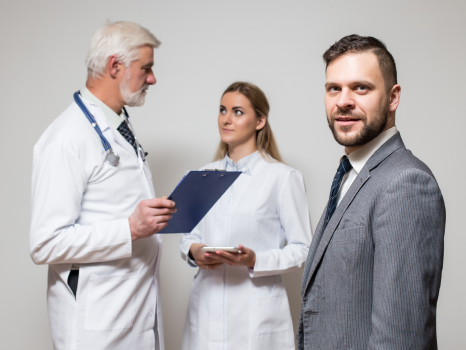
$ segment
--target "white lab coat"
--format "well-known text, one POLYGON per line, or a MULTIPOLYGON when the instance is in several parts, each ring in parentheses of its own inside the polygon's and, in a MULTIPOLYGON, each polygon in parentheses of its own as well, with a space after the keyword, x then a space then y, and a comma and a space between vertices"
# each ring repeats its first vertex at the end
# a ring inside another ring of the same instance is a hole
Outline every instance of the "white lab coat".
MULTIPOLYGON (((301 173, 282 163, 268 162, 258 154, 248 164, 236 181, 192 232, 184 236, 180 244, 182 257, 193 267, 193 262, 188 255, 191 244, 200 242, 210 246, 237 246, 241 244, 256 251, 256 263, 253 271, 249 271, 247 267, 230 266, 225 264, 214 270, 200 269, 194 279, 190 296, 183 340, 183 350, 234 350, 242 349, 257 350, 295 350, 294 333, 287 295, 280 274, 298 269, 303 266, 306 260, 311 239, 311 231, 308 206, 303 179, 301 173)), ((225 169, 225 159, 205 166, 204 169, 225 169)))
POLYGON ((132 242, 128 218, 141 200, 155 197, 150 170, 120 133, 109 126, 103 113, 98 106, 83 99, 107 139, 120 158, 119 164, 115 167, 104 162, 105 153, 100 138, 76 103, 72 103, 47 129, 34 147, 32 186, 32 218, 30 234, 30 253, 35 264, 49 264, 47 299, 51 332, 55 349, 73 349, 153 350, 159 341, 160 349, 164 349, 161 309, 160 305, 159 264, 161 254, 161 239, 158 235, 132 242), (79 280, 76 299, 66 283, 73 263, 80 265, 79 280))

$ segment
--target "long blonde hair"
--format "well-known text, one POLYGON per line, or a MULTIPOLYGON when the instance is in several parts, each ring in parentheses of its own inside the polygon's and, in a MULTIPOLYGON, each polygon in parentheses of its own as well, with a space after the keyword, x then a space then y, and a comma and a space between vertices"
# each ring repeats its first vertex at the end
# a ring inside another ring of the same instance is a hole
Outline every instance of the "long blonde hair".
MULTIPOLYGON (((270 108, 266 97, 262 90, 255 85, 245 82, 235 82, 226 89, 222 95, 222 98, 226 93, 233 92, 238 92, 245 96, 250 102, 254 110, 257 117, 266 117, 266 123, 264 127, 256 133, 256 141, 257 149, 264 159, 269 160, 270 157, 282 163, 282 161, 272 130, 268 121, 268 116, 270 108)), ((223 159, 228 152, 228 144, 222 141, 220 142, 214 161, 223 159)))

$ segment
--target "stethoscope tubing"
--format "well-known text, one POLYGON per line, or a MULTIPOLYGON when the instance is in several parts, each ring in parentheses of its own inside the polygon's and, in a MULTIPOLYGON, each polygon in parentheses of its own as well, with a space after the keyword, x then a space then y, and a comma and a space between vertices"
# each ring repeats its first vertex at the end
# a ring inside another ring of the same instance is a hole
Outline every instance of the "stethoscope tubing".
MULTIPOLYGON (((83 112, 97 133, 99 135, 105 151, 108 151, 112 149, 111 145, 110 144, 103 134, 99 126, 93 116, 84 104, 81 99, 79 95, 79 91, 78 91, 74 93, 74 99, 77 104, 83 112)), ((126 115, 126 110, 125 113, 126 115)))

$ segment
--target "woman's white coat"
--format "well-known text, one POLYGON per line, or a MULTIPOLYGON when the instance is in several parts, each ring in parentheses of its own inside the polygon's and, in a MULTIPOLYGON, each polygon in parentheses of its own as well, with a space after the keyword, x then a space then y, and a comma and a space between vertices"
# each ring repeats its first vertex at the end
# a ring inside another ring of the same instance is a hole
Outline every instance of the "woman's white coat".
MULTIPOLYGON (((282 163, 266 161, 257 151, 241 175, 190 234, 185 235, 180 244, 182 256, 192 266, 197 266, 188 256, 191 243, 203 243, 209 246, 237 246, 241 244, 256 251, 256 263, 253 271, 249 271, 247 267, 230 266, 225 264, 213 271, 200 269, 194 279, 190 296, 183 340, 183 350, 235 350, 239 349, 260 350, 295 350, 293 328, 287 295, 280 274, 301 268, 306 260, 311 239, 311 231, 308 206, 303 179, 300 172, 282 163)), ((226 159, 207 165, 203 169, 225 169, 226 159)))
POLYGON ((32 218, 30 234, 30 253, 35 264, 49 264, 47 295, 48 310, 54 349, 114 349, 141 349, 153 350, 156 345, 158 332, 159 347, 164 350, 161 308, 158 299, 160 295, 159 278, 159 265, 162 239, 156 235, 145 239, 132 242, 127 219, 141 200, 155 197, 150 170, 120 133, 109 126, 103 113, 98 106, 83 99, 87 107, 94 116, 104 135, 121 158, 117 167, 104 163, 105 152, 99 137, 78 106, 74 102, 51 124, 34 147, 32 191, 32 218), (80 264, 79 280, 76 299, 66 283, 72 264, 80 264))

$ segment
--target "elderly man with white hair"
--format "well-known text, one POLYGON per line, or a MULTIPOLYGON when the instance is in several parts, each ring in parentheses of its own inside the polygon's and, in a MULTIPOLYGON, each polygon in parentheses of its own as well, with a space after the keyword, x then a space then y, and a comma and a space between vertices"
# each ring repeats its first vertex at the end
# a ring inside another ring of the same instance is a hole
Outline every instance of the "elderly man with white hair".
POLYGON ((34 147, 32 183, 32 214, 30 234, 30 253, 35 264, 49 264, 47 297, 50 326, 55 349, 164 349, 160 301, 159 270, 161 247, 161 237, 155 234, 166 226, 168 221, 176 210, 175 203, 165 198, 155 198, 151 173, 143 150, 137 139, 124 106, 142 106, 147 89, 156 82, 153 72, 153 50, 161 44, 147 29, 130 22, 117 22, 108 24, 97 30, 91 40, 87 59, 88 77, 85 87, 74 94, 74 101, 47 129, 34 147))

